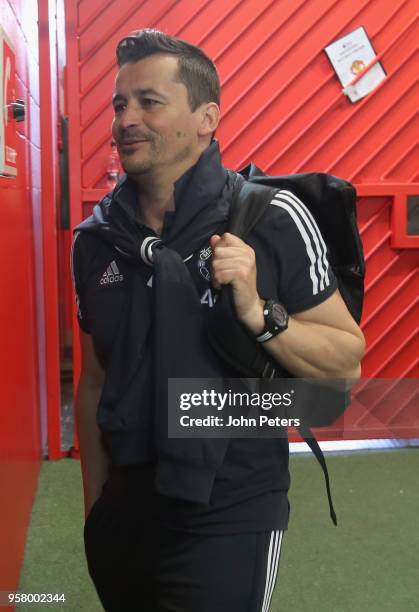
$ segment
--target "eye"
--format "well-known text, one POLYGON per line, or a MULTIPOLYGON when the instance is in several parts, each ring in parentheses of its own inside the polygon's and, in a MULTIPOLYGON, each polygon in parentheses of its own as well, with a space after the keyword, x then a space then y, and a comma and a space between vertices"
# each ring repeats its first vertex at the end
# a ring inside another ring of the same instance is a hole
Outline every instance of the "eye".
POLYGON ((115 115, 118 114, 124 110, 125 106, 125 104, 121 103, 116 103, 114 106, 114 111, 115 115))
POLYGON ((150 98, 143 98, 141 104, 145 107, 151 107, 156 106, 161 103, 157 100, 150 98))

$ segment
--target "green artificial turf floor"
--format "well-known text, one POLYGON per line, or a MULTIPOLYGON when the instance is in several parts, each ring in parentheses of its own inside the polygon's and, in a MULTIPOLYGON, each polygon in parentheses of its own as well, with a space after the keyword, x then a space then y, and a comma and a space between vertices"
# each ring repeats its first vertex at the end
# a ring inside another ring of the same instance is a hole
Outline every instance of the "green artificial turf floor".
MULTIPOLYGON (((332 489, 339 525, 336 529, 329 518, 322 473, 314 457, 309 455, 291 457, 292 487, 290 497, 292 509, 290 527, 284 539, 279 574, 270 612, 417 612, 419 608, 419 448, 354 454, 328 455, 327 460, 332 482, 332 489)), ((88 575, 84 557, 82 532, 83 526, 82 497, 79 461, 66 459, 59 462, 43 462, 29 533, 20 586, 20 592, 57 592, 66 594, 66 604, 20 605, 18 611, 65 610, 69 612, 98 612, 102 609, 88 575)))

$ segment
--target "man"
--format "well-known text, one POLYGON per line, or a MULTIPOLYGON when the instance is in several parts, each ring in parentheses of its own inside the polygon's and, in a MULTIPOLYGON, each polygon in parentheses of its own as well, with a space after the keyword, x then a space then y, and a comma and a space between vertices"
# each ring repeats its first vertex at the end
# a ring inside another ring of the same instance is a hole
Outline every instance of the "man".
POLYGON ((89 571, 106 611, 185 612, 268 612, 275 583, 283 534, 288 522, 288 444, 286 439, 194 441, 190 444, 167 437, 167 378, 219 377, 234 375, 209 348, 204 332, 204 320, 222 285, 231 284, 237 316, 253 335, 263 341, 267 320, 264 311, 266 297, 275 299, 287 322, 262 346, 294 376, 318 378, 358 378, 365 340, 340 297, 315 224, 306 216, 302 203, 292 196, 277 196, 247 243, 224 231, 232 196, 238 186, 237 177, 222 166, 217 142, 213 137, 219 122, 219 79, 214 65, 199 48, 152 30, 142 30, 120 42, 116 51, 119 68, 115 83, 113 134, 126 175, 75 233, 73 260, 83 359, 77 401, 77 418, 86 511, 85 542, 89 571))

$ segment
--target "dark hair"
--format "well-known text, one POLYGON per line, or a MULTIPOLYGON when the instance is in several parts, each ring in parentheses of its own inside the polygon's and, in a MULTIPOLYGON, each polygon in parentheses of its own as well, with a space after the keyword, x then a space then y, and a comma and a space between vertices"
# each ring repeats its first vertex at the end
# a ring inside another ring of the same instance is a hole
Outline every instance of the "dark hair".
POLYGON ((160 53, 166 53, 176 56, 178 60, 178 80, 186 86, 189 105, 193 113, 202 103, 213 102, 220 104, 220 81, 215 65, 211 60, 200 48, 180 39, 167 35, 157 29, 142 29, 123 39, 118 43, 116 51, 117 63, 119 67, 130 62, 135 62, 152 55, 160 53))

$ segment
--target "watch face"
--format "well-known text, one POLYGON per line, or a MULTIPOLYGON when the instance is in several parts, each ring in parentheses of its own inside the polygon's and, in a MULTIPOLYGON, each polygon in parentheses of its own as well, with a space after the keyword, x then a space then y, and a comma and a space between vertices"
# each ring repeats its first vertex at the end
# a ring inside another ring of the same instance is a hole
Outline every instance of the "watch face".
POLYGON ((273 318, 275 322, 279 327, 283 327, 287 322, 287 315, 286 311, 282 305, 278 303, 274 302, 272 306, 271 312, 273 318))

